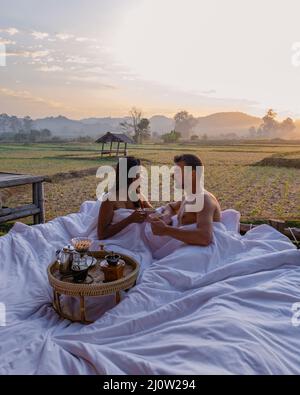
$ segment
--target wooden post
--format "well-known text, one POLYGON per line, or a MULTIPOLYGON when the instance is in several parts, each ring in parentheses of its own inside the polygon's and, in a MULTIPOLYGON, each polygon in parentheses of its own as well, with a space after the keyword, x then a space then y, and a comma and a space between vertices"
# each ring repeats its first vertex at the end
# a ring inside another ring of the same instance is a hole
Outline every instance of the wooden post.
POLYGON ((110 147, 110 151, 109 156, 111 156, 112 151, 113 141, 111 141, 110 147))
MULTIPOLYGON (((37 207, 38 207, 38 188, 37 183, 33 183, 32 186, 33 204, 37 207)), ((39 213, 35 214, 33 216, 34 223, 35 225, 39 223, 39 213)))
POLYGON ((39 182, 38 185, 38 206, 40 210, 39 217, 39 223, 45 223, 45 218, 44 201, 44 184, 41 182, 39 182))
POLYGON ((125 143, 124 156, 127 156, 127 142, 125 143))
POLYGON ((103 142, 102 144, 101 157, 103 156, 104 147, 105 143, 103 142))
POLYGON ((269 225, 270 225, 280 232, 283 233, 284 233, 285 227, 285 221, 273 219, 269 220, 269 225))
POLYGON ((33 215, 34 220, 34 224, 38 224, 43 223, 45 222, 44 205, 44 196, 43 183, 41 182, 36 182, 38 183, 33 183, 32 189, 33 195, 33 204, 39 209, 38 213, 33 215))
POLYGON ((119 153, 120 143, 118 140, 117 151, 117 157, 119 157, 119 153))

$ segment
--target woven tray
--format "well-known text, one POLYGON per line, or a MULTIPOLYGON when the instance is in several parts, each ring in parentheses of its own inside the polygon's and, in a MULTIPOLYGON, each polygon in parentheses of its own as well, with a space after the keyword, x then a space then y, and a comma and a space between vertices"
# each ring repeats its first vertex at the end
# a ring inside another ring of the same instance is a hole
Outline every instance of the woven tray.
POLYGON ((59 266, 58 262, 55 262, 48 267, 48 277, 50 285, 54 288, 55 291, 61 294, 71 296, 97 296, 114 294, 119 291, 128 289, 134 286, 139 270, 139 263, 133 259, 125 255, 121 254, 121 259, 125 261, 124 276, 123 278, 113 282, 108 283, 104 283, 104 274, 100 266, 100 262, 104 259, 108 252, 104 251, 99 251, 95 252, 89 252, 88 255, 95 257, 97 261, 96 265, 89 270, 89 275, 93 278, 93 282, 91 284, 85 283, 78 284, 73 282, 72 277, 63 278, 59 271, 59 266))

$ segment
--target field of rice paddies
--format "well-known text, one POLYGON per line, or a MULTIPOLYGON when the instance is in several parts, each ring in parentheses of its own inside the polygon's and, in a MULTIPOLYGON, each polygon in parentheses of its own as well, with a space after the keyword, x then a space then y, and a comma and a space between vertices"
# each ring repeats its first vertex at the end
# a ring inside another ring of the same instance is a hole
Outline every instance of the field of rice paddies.
MULTIPOLYGON (((300 161, 300 145, 294 144, 273 144, 265 142, 229 145, 216 143, 201 145, 160 145, 156 144, 134 145, 129 147, 129 154, 140 158, 146 167, 153 165, 173 165, 173 156, 184 153, 193 153, 200 156, 205 166, 205 187, 219 198, 222 209, 233 208, 240 211, 243 221, 257 222, 272 218, 283 219, 292 224, 300 225, 300 168, 296 166, 300 161), (284 166, 278 159, 294 160, 295 166, 284 166), (273 158, 267 165, 262 165, 265 158, 273 158)), ((100 146, 96 144, 85 144, 69 143, 67 144, 35 144, 31 145, 5 144, 0 146, 0 171, 33 174, 46 175, 51 182, 45 183, 45 196, 46 218, 48 220, 77 211, 83 201, 96 199, 96 185, 100 181, 96 179, 96 169, 103 164, 116 164, 116 158, 100 158, 100 146)), ((31 197, 31 189, 26 187, 19 187, 9 190, 1 191, 3 204, 9 207, 27 203, 31 197)), ((23 221, 30 224, 31 218, 23 221)), ((2 225, 0 231, 5 232, 2 225)))

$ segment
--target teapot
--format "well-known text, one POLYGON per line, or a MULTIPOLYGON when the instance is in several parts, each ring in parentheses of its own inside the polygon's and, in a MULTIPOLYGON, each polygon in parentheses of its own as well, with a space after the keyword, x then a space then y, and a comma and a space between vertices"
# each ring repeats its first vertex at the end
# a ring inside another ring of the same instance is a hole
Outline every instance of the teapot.
POLYGON ((70 245, 68 245, 59 250, 57 250, 56 253, 57 260, 59 264, 59 270, 61 274, 65 274, 70 272, 71 271, 72 263, 79 258, 80 260, 80 255, 76 252, 74 247, 70 245))

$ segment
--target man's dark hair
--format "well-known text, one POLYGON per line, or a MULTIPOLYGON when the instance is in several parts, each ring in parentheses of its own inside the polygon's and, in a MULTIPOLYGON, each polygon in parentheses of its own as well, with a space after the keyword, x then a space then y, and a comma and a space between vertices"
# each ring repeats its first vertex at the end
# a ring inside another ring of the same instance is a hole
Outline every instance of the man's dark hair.
POLYGON ((180 162, 184 162, 186 166, 190 166, 194 171, 199 166, 203 166, 203 164, 201 160, 198 156, 191 154, 182 154, 184 155, 179 155, 174 157, 174 163, 176 164, 180 162))

